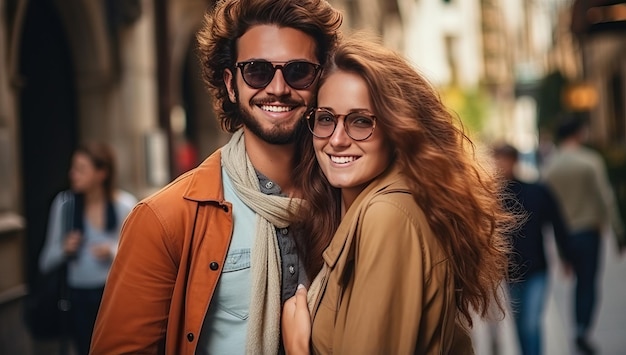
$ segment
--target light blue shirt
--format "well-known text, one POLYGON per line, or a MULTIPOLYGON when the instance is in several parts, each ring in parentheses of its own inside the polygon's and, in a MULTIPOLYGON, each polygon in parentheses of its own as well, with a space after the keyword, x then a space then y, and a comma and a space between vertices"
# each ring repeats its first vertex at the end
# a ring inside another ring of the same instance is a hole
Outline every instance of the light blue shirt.
MULTIPOLYGON (((117 225, 113 231, 107 231, 102 229, 94 228, 85 217, 81 245, 75 258, 68 262, 67 282, 70 287, 79 288, 95 288, 104 286, 113 259, 101 260, 95 258, 90 250, 93 245, 105 243, 109 245, 114 256, 117 251, 120 228, 129 213, 137 202, 136 198, 128 192, 117 191, 113 205, 117 219, 117 225)), ((56 196, 51 206, 45 243, 39 261, 40 270, 45 273, 50 271, 60 264, 65 260, 65 254, 63 250, 63 241, 66 235, 69 222, 73 216, 72 208, 68 208, 68 204, 74 204, 73 195, 67 191, 63 191, 56 196)))
POLYGON ((253 241, 256 234, 257 216, 237 195, 230 179, 222 167, 222 175, 225 200, 232 203, 233 217, 233 234, 221 276, 217 286, 203 325, 196 353, 201 354, 245 354, 248 319, 251 296, 251 285, 250 264, 253 241))

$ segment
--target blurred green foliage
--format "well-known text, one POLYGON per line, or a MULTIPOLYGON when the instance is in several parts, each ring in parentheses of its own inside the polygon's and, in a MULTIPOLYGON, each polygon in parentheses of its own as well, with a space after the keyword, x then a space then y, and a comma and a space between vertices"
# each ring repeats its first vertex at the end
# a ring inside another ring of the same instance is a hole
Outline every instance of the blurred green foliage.
POLYGON ((475 133, 481 131, 483 127, 488 114, 490 101, 486 93, 479 88, 463 89, 456 86, 452 86, 440 90, 442 100, 448 109, 459 116, 465 127, 470 131, 475 133))
POLYGON ((548 74, 541 80, 536 97, 538 114, 537 120, 537 124, 540 131, 546 131, 553 132, 556 127, 556 122, 558 115, 564 111, 562 100, 562 93, 567 83, 567 79, 558 71, 555 71, 548 74))

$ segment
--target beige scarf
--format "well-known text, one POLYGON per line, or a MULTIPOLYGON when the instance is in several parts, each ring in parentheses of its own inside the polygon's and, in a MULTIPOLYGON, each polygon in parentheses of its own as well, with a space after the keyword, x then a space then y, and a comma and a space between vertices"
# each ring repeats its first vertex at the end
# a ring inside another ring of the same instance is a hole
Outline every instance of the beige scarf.
POLYGON ((281 291, 281 258, 275 228, 286 228, 289 224, 289 211, 294 212, 301 200, 286 197, 267 195, 260 192, 259 181, 256 172, 249 159, 245 149, 243 129, 233 134, 230 140, 221 150, 221 158, 222 164, 231 180, 238 197, 257 214, 257 233, 252 250, 251 263, 251 279, 252 283, 246 349, 246 354, 274 354, 278 353, 280 339, 281 291))

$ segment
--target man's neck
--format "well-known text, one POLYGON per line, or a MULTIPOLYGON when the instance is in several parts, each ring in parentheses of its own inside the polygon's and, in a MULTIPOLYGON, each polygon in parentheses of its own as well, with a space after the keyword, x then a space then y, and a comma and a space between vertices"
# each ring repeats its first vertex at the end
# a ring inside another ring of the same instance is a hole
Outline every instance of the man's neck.
POLYGON ((291 196, 296 195, 293 184, 292 173, 294 166, 294 144, 277 145, 268 143, 253 134, 245 132, 245 140, 246 152, 252 164, 256 170, 280 186, 283 194, 291 196))

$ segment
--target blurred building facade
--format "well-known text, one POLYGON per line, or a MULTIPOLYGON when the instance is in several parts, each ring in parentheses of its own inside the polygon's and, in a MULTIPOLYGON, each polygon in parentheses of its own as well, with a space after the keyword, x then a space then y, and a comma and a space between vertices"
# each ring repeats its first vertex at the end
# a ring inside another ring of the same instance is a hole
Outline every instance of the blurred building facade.
MULTIPOLYGON (((557 25, 559 11, 567 7, 567 1, 561 0, 528 1, 522 0, 437 0, 401 1, 402 12, 405 18, 405 53, 428 78, 442 91, 444 100, 465 120, 476 120, 480 122, 468 122, 469 128, 476 131, 486 140, 506 139, 515 143, 522 151, 536 148, 536 87, 550 67, 549 57, 554 45, 553 32, 557 25), (483 106, 476 106, 479 101, 484 101, 483 106)), ((568 58, 576 58, 575 50, 564 54, 568 58)))
POLYGON ((625 27, 626 2, 613 0, 544 0, 540 1, 514 0, 398 0, 405 35, 402 50, 442 93, 443 100, 463 119, 465 124, 485 141, 506 140, 528 155, 530 165, 540 164, 532 155, 550 145, 557 115, 564 111, 579 113, 590 117, 593 145, 610 149, 613 156, 623 155, 623 149, 609 147, 624 146, 626 130, 626 90, 624 46, 626 42, 625 27))
POLYGON ((576 0, 573 5, 571 16, 571 29, 582 52, 582 65, 573 84, 566 93, 567 104, 571 109, 580 110, 588 110, 592 124, 592 132, 594 140, 601 146, 626 146, 626 55, 626 1, 606 0, 598 0, 586 1, 576 0))
POLYGON ((626 54, 626 0, 593 0, 587 1, 575 0, 572 7, 570 29, 581 50, 581 68, 576 77, 564 91, 566 101, 565 106, 571 110, 580 112, 588 116, 590 124, 592 145, 602 153, 607 163, 609 178, 614 186, 618 204, 623 220, 626 220, 626 54))

